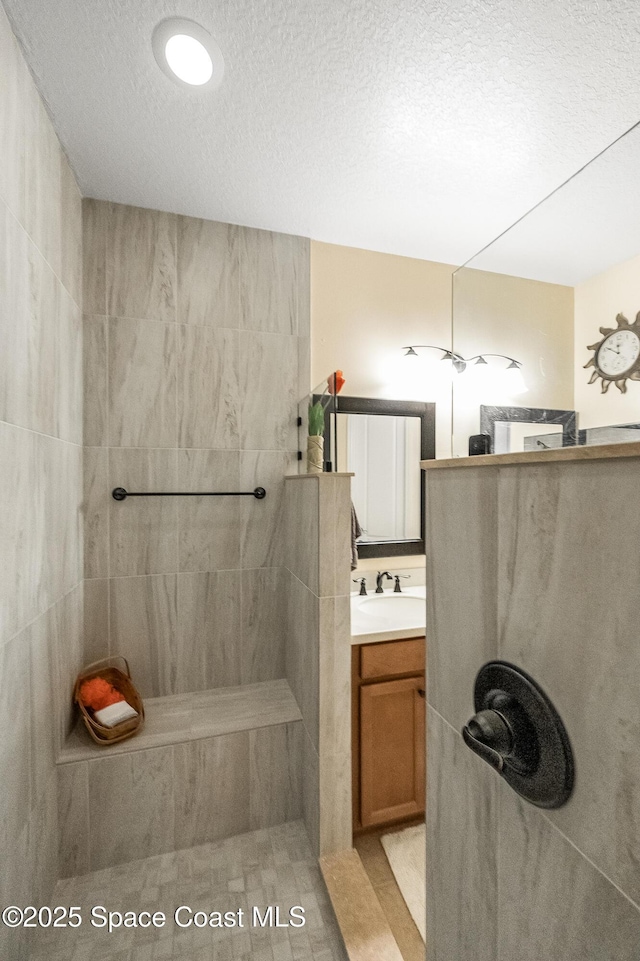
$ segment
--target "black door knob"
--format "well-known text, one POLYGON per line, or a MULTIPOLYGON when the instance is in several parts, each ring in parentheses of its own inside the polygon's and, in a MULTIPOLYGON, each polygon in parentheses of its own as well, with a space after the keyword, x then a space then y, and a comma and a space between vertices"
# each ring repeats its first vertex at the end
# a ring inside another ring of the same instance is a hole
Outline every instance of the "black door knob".
POLYGON ((540 807, 555 808, 567 802, 572 792, 574 780, 573 756, 568 736, 560 718, 548 697, 529 675, 507 662, 492 661, 482 667, 476 678, 474 696, 476 715, 463 727, 462 735, 467 746, 488 763, 524 798, 540 807))

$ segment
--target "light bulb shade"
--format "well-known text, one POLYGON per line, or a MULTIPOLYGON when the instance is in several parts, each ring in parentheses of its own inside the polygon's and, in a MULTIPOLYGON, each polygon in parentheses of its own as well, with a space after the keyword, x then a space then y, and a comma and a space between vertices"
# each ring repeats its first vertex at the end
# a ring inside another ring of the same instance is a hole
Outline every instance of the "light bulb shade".
POLYGON ((514 361, 507 368, 504 373, 504 377, 505 389, 510 396, 516 396, 527 392, 528 388, 525 382, 521 369, 521 365, 514 361))

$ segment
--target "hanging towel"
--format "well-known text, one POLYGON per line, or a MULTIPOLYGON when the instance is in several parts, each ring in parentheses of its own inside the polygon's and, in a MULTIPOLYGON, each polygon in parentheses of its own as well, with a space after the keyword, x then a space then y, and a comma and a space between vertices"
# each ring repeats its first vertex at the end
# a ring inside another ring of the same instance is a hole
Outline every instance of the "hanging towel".
POLYGON ((351 571, 357 569, 358 561, 357 540, 363 533, 359 523, 353 503, 351 505, 351 571))

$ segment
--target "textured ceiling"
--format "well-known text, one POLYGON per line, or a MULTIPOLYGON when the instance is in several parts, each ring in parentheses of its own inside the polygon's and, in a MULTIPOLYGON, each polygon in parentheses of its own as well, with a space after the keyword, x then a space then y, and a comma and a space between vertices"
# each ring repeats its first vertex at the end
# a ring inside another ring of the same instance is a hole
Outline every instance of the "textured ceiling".
MULTIPOLYGON (((320 240, 461 264, 640 117, 640 3, 631 0, 208 0, 3 0, 86 195, 311 236, 320 240), (153 59, 150 40, 155 23, 172 14, 194 18, 214 34, 226 59, 226 75, 217 92, 187 92, 163 76, 153 59)), ((555 263, 555 279, 574 280, 577 264, 555 263)))

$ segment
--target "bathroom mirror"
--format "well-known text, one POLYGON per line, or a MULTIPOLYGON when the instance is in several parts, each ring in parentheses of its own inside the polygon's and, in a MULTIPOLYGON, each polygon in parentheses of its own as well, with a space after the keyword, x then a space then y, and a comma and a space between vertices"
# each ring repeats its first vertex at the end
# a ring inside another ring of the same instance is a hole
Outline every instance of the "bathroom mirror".
POLYGON ((576 445, 576 416, 574 411, 539 408, 491 406, 480 405, 480 431, 490 437, 490 453, 504 453, 572 446, 576 445))
POLYGON ((481 432, 482 410, 500 407, 520 410, 520 415, 494 419, 493 436, 495 453, 579 444, 608 444, 640 440, 640 369, 636 357, 625 357, 623 349, 629 341, 637 344, 640 321, 640 188, 636 174, 640 149, 640 125, 635 126, 453 273, 452 351, 468 362, 462 373, 453 375, 452 455, 468 456, 469 436, 481 432), (576 425, 560 432, 547 425, 540 431, 530 430, 526 423, 530 409, 575 412, 576 425), (516 359, 518 371, 507 368, 496 354, 516 359), (487 363, 475 362, 478 355, 485 356, 487 363))
POLYGON ((424 497, 420 461, 435 457, 435 404, 351 397, 338 395, 334 429, 327 423, 325 434, 325 457, 333 462, 335 469, 354 473, 352 484, 352 499, 363 533, 358 542, 359 557, 371 557, 424 554, 424 497))

